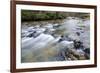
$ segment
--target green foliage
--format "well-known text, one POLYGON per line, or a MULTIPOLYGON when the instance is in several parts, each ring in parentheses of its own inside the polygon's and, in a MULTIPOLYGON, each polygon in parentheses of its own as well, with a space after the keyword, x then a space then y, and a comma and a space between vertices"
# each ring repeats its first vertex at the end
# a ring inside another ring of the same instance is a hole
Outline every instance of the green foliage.
POLYGON ((63 19, 67 17, 62 13, 63 14, 56 12, 45 12, 39 11, 41 12, 37 11, 39 12, 34 12, 26 10, 22 10, 21 15, 22 22, 23 21, 37 21, 46 20, 50 20, 63 19))
POLYGON ((90 14, 88 13, 82 13, 68 12, 60 12, 46 11, 38 11, 26 10, 22 10, 21 13, 21 17, 22 21, 37 21, 50 20, 62 19, 66 19, 65 18, 70 16, 71 17, 78 17, 83 19, 88 18, 90 18, 90 14))

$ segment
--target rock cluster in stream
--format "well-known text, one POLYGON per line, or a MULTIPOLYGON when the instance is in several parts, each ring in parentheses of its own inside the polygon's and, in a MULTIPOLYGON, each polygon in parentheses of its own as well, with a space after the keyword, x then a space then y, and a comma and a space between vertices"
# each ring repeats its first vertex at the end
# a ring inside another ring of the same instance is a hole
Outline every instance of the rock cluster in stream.
MULTIPOLYGON (((80 24, 80 21, 74 19, 71 19, 74 21, 75 21, 75 22, 70 21, 66 21, 66 22, 66 23, 58 24, 51 24, 43 25, 29 26, 31 27, 24 26, 24 28, 22 28, 22 34, 21 32, 22 42, 22 57, 23 62, 28 61, 25 59, 30 59, 25 57, 27 56, 24 55, 29 47, 30 47, 31 50, 34 49, 32 53, 33 54, 35 55, 37 49, 39 55, 41 52, 42 54, 41 50, 44 53, 45 50, 47 51, 47 49, 45 49, 44 50, 44 52, 43 50, 43 48, 45 48, 51 47, 51 48, 48 48, 51 49, 52 51, 52 47, 54 49, 57 50, 53 53, 58 53, 53 55, 52 59, 50 59, 51 57, 47 59, 46 57, 47 62, 48 60, 50 61, 54 60, 56 61, 73 60, 83 60, 90 59, 90 48, 88 44, 90 43, 86 43, 87 41, 87 40, 83 38, 87 38, 88 39, 86 34, 86 37, 84 37, 86 33, 90 30, 87 31, 88 28, 86 24, 86 26, 81 25, 83 26, 77 26, 79 25, 74 26, 68 25, 70 23, 74 24, 79 24, 80 24), (29 44, 30 42, 31 40, 31 45, 29 44), (39 42, 42 41, 43 43, 39 42), (76 23, 76 22, 76 20, 78 22, 76 23), (41 47, 43 47, 42 50, 41 47), (44 39, 46 40, 41 40, 44 39), (41 44, 42 46, 40 46, 41 44), (53 47, 51 46, 55 46, 53 47), (45 43, 46 42, 48 43, 45 43)), ((39 61, 40 59, 40 58, 38 59, 39 61)), ((45 53, 47 54, 49 53, 45 53)), ((42 58, 44 57, 40 57, 42 58)), ((42 59, 41 61, 43 61, 42 59)))

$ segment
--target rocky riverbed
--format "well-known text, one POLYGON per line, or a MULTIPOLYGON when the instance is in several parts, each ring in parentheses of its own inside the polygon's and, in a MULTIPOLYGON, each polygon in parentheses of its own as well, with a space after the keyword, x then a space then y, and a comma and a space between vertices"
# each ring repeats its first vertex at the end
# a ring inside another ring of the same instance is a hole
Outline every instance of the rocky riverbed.
POLYGON ((90 58, 90 20, 88 19, 83 19, 76 17, 69 17, 65 19, 60 21, 59 20, 53 21, 48 21, 32 22, 26 22, 22 23, 22 27, 21 38, 22 38, 21 45, 22 45, 21 50, 21 62, 39 62, 56 61, 62 61, 79 60, 86 60, 90 58))

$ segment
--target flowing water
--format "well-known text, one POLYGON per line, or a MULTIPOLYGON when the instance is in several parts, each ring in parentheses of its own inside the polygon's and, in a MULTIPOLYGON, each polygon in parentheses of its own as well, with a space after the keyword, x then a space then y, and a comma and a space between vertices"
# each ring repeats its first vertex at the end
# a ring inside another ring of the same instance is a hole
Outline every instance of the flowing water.
POLYGON ((74 17, 69 17, 69 18, 62 20, 45 21, 31 22, 26 22, 22 23, 22 27, 21 38, 22 38, 21 45, 22 45, 21 50, 21 62, 38 62, 55 61, 65 61, 64 55, 63 57, 61 53, 61 52, 67 50, 69 48, 74 48, 74 44, 73 40, 77 40, 82 42, 85 49, 86 48, 90 48, 90 20, 88 19, 83 19, 75 17, 73 18, 74 17))

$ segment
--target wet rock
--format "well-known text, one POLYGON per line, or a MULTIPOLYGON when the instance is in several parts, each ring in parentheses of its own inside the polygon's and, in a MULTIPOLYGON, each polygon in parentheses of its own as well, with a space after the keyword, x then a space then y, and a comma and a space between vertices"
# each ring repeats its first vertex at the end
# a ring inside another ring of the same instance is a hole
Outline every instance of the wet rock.
POLYGON ((78 30, 82 30, 83 29, 79 27, 75 28, 78 30))
POLYGON ((84 33, 84 31, 81 31, 81 33, 84 33))
POLYGON ((83 50, 85 53, 85 57, 88 59, 90 59, 90 48, 87 48, 83 50))
POLYGON ((90 54, 90 48, 86 48, 85 50, 84 48, 84 52, 88 54, 90 54))
POLYGON ((56 24, 54 24, 53 27, 54 28, 56 29, 60 27, 62 25, 56 24))
POLYGON ((80 55, 78 59, 81 60, 86 60, 86 59, 85 55, 81 55, 81 57, 80 55))
POLYGON ((77 35, 80 36, 80 32, 76 32, 77 35))
POLYGON ((34 32, 32 33, 31 33, 26 37, 34 37, 34 32))
POLYGON ((90 54, 85 54, 86 59, 90 59, 90 54))
POLYGON ((68 57, 72 60, 78 60, 73 54, 69 54, 68 57))
POLYGON ((81 47, 82 48, 83 47, 83 43, 80 41, 78 41, 74 40, 74 45, 75 49, 79 49, 81 47))
POLYGON ((83 60, 87 59, 85 53, 84 52, 82 53, 74 49, 67 49, 66 53, 65 51, 67 59, 70 58, 72 60, 83 60))
POLYGON ((22 34, 21 37, 32 37, 33 32, 27 32, 23 33, 20 34, 22 34))
POLYGON ((73 60, 78 60, 77 57, 76 58, 73 54, 69 54, 69 55, 72 61, 73 60))
POLYGON ((72 54, 77 57, 81 56, 79 55, 81 54, 74 49, 68 49, 68 52, 72 54))

